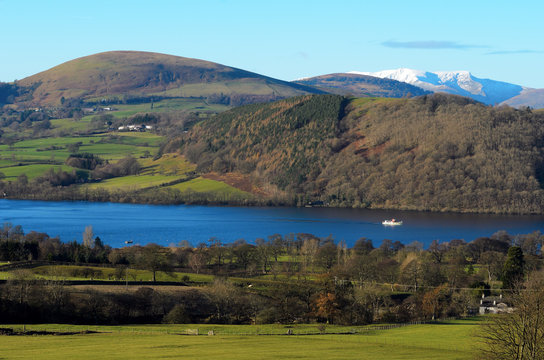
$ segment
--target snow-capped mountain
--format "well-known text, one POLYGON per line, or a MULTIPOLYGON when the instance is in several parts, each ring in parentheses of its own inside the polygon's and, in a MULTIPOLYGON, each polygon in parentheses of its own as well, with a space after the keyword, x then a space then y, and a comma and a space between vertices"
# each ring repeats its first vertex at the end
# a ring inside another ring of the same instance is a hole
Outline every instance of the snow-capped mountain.
POLYGON ((349 73, 367 75, 383 78, 391 79, 408 83, 433 92, 444 92, 469 97, 486 104, 498 104, 513 97, 520 95, 526 88, 519 85, 487 79, 477 78, 467 71, 451 71, 429 72, 404 68, 380 71, 378 72, 366 72, 352 71, 349 73))

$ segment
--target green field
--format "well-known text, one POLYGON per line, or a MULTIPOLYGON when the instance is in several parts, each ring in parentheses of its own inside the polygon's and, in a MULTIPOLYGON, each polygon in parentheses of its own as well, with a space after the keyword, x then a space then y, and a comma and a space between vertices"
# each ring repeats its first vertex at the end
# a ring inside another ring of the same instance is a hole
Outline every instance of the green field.
POLYGON ((19 141, 11 146, 5 145, 0 145, 0 171, 6 175, 7 179, 11 180, 24 173, 30 180, 41 175, 51 168, 60 168, 64 171, 70 172, 74 169, 63 164, 70 153, 67 148, 68 144, 80 143, 79 152, 92 153, 101 157, 106 160, 117 160, 129 155, 136 157, 141 157, 148 153, 152 155, 156 153, 162 137, 151 133, 114 133, 91 136, 71 137, 44 138, 19 141))
MULTIPOLYGON (((138 113, 159 113, 175 111, 195 112, 199 111, 214 112, 220 112, 228 110, 231 107, 220 104, 208 104, 205 99, 199 98, 174 98, 165 99, 151 103, 147 102, 135 104, 118 104, 110 105, 113 111, 105 112, 112 115, 116 118, 127 118, 138 113)), ((101 113, 95 113, 84 117, 77 122, 72 119, 51 120, 51 124, 56 128, 68 130, 67 129, 78 131, 88 130, 92 118, 101 113)), ((179 96, 178 92, 172 93, 168 91, 154 94, 160 96, 179 96)), ((89 99, 89 101, 100 101, 102 97, 89 99)))
POLYGON ((221 182, 209 179, 199 177, 186 182, 184 182, 170 187, 184 192, 211 193, 219 196, 232 197, 239 197, 243 198, 252 196, 248 193, 221 182))
MULTIPOLYGON (((44 280, 58 280, 60 279, 68 281, 77 280, 102 280, 103 282, 124 280, 128 277, 128 281, 134 281, 151 282, 153 278, 152 271, 137 269, 128 269, 126 275, 121 279, 116 278, 116 269, 112 267, 102 267, 71 265, 45 265, 29 269, 27 274, 31 274, 32 278, 44 280), (86 275, 82 275, 82 270, 92 270, 93 274, 88 271, 86 275)), ((206 283, 213 283, 216 278, 214 275, 179 272, 174 272, 168 273, 157 271, 156 276, 156 282, 177 282, 199 286, 206 283)), ((229 277, 229 282, 244 286, 251 282, 254 289, 261 289, 267 286, 286 280, 285 276, 279 275, 275 280, 272 275, 269 276, 262 276, 253 278, 229 277)), ((4 280, 13 279, 16 275, 10 271, 0 271, 0 280, 4 280)), ((138 286, 144 286, 149 284, 143 283, 138 286)))
MULTIPOLYGON (((115 272, 114 268, 97 267, 89 266, 87 267, 75 265, 45 265, 30 269, 30 271, 37 279, 52 279, 75 280, 89 280, 91 277, 74 276, 75 271, 83 269, 91 269, 96 273, 92 276, 94 280, 117 280, 114 276, 115 272)), ((200 283, 209 282, 213 282, 214 276, 212 275, 176 272, 169 274, 162 272, 157 272, 156 279, 158 282, 165 281, 182 281, 184 277, 188 281, 200 283)), ((152 281, 152 272, 146 270, 128 269, 128 279, 131 281, 152 281)), ((0 271, 0 280, 6 280, 12 278, 13 274, 7 271, 0 271)))
POLYGON ((203 111, 220 112, 228 110, 230 107, 219 104, 208 104, 204 99, 178 99, 174 98, 172 99, 167 99, 153 103, 153 108, 151 108, 151 103, 146 103, 131 105, 114 105, 115 111, 111 112, 111 114, 117 117, 128 117, 140 112, 158 112, 181 111, 203 111))
POLYGON ((119 189, 126 190, 136 190, 150 187, 159 186, 163 184, 183 179, 185 177, 154 174, 152 175, 134 175, 115 178, 104 180, 99 183, 88 184, 88 188, 94 189, 101 188, 109 190, 119 189))
POLYGON ((48 170, 52 168, 56 171, 60 169, 67 172, 71 172, 74 168, 64 165, 57 165, 37 164, 32 165, 10 166, 0 168, 0 171, 5 175, 7 180, 12 180, 16 178, 20 175, 25 174, 29 179, 33 179, 42 175, 48 170))
MULTIPOLYGON (((45 265, 28 269, 29 273, 36 279, 55 280, 55 279, 72 280, 90 280, 91 276, 76 275, 79 270, 86 269, 94 270, 93 280, 103 280, 107 281, 114 280, 120 280, 115 277, 116 268, 110 267, 84 266, 79 265, 45 265)), ((166 273, 159 271, 156 274, 156 282, 186 281, 196 283, 211 283, 215 280, 215 275, 178 272, 166 273)), ((272 283, 276 281, 272 276, 267 275, 249 279, 248 278, 230 277, 229 281, 242 284, 246 284, 250 282, 255 285, 272 283)), ((151 271, 136 269, 128 269, 128 281, 152 281, 153 276, 151 271)), ((0 271, 0 280, 6 280, 14 277, 14 273, 9 271, 0 271)), ((279 274, 278 279, 285 279, 285 276, 279 274)), ((7 263, 0 263, 2 265, 7 263)))
MULTIPOLYGON (((64 164, 71 152, 67 149, 70 144, 80 143, 78 153, 91 153, 105 160, 114 162, 129 155, 139 159, 142 169, 141 174, 108 179, 95 183, 81 185, 85 188, 128 191, 153 188, 159 186, 169 186, 182 192, 202 194, 211 194, 218 199, 251 198, 250 194, 218 181, 201 178, 192 179, 195 166, 177 154, 167 154, 156 160, 151 159, 157 152, 163 137, 149 132, 115 132, 90 135, 53 137, 22 140, 10 145, 0 145, 0 172, 4 174, 7 180, 13 180, 25 173, 30 181, 40 176, 52 168, 70 172, 75 169, 64 164)), ((154 111, 164 111, 171 108, 176 109, 186 107, 213 110, 199 99, 172 99, 154 103, 154 111)), ((88 128, 92 115, 77 121, 70 119, 51 120, 55 129, 72 132, 84 131, 88 128)), ((136 105, 119 105, 110 113, 116 116, 128 116, 132 113, 146 111, 150 104, 140 104, 136 105)), ((212 109, 218 111, 225 110, 223 105, 212 109)))
POLYGON ((56 130, 60 132, 67 132, 71 133, 78 132, 84 132, 89 129, 90 123, 92 116, 87 116, 77 121, 71 118, 59 119, 54 119, 50 120, 52 127, 56 130))
POLYGON ((247 325, 243 326, 199 325, 99 326, 34 325, 26 326, 26 330, 72 331, 93 330, 102 333, 60 336, 2 336, 0 342, 0 357, 7 359, 58 359, 60 354, 63 358, 95 359, 98 352, 103 359, 162 359, 166 358, 199 359, 350 359, 472 359, 475 345, 473 334, 478 326, 478 320, 461 320, 429 325, 415 325, 385 330, 374 330, 362 327, 353 328, 326 326, 324 335, 318 335, 317 325, 284 326, 280 325, 247 325), (187 335, 187 329, 197 329, 201 336, 187 335), (290 327, 295 335, 258 335, 263 334, 285 334, 290 327), (216 336, 207 336, 208 330, 214 330, 216 336), (352 331, 356 334, 333 334, 352 331), (310 333, 317 335, 302 335, 310 333))
POLYGON ((167 154, 156 161, 150 158, 140 159, 142 170, 140 174, 114 178, 104 180, 98 183, 85 184, 84 186, 91 189, 103 188, 109 190, 121 189, 124 190, 137 190, 170 184, 187 179, 190 172, 194 171, 195 166, 180 156, 175 154, 167 154))
POLYGON ((190 163, 184 158, 176 154, 164 154, 161 158, 156 160, 150 159, 145 159, 141 161, 143 168, 142 174, 153 174, 176 175, 186 174, 195 170, 195 165, 190 163))
MULTIPOLYGON (((115 162, 127 156, 132 156, 137 158, 143 170, 137 175, 107 179, 99 182, 77 185, 81 188, 130 191, 138 190, 153 191, 157 187, 172 186, 188 195, 192 192, 196 193, 196 199, 211 194, 216 200, 241 199, 251 198, 251 195, 221 182, 203 178, 193 179, 196 166, 191 164, 182 157, 168 154, 157 160, 152 160, 159 150, 160 143, 164 141, 164 137, 150 132, 124 132, 97 130, 92 120, 99 115, 112 115, 117 119, 124 119, 139 113, 190 112, 196 113, 200 117, 206 117, 206 113, 217 113, 230 109, 228 105, 210 104, 201 96, 182 98, 164 98, 160 101, 136 104, 119 104, 111 105, 112 111, 91 113, 77 120, 73 118, 50 119, 51 127, 43 133, 34 132, 33 128, 4 129, 6 137, 20 139, 16 142, 0 144, 0 172, 7 181, 13 181, 24 173, 30 181, 36 179, 51 169, 64 171, 70 173, 76 169, 65 165, 66 160, 73 151, 68 150, 71 144, 81 143, 76 152, 93 154, 109 162, 115 162)), ((222 82, 219 86, 225 86, 237 89, 245 86, 251 89, 263 87, 272 92, 277 85, 266 85, 259 80, 255 83, 242 84, 222 82)), ((158 93, 155 95, 166 96, 178 95, 158 93)), ((215 93, 217 89, 213 85, 210 89, 215 93)), ((103 97, 97 97, 94 101, 102 101, 103 97)), ((190 91, 189 97, 195 95, 190 91)), ((198 91, 200 85, 195 85, 198 91)))
MULTIPOLYGON (((111 281, 126 280, 126 275, 121 279, 116 278, 116 269, 111 267, 83 266, 79 265, 44 265, 29 269, 27 274, 31 274, 32 278, 47 280, 58 280, 60 279, 69 281, 74 280, 101 280, 106 282, 111 281), (86 275, 82 275, 82 270, 92 270, 93 274, 88 271, 86 275)), ((175 282, 192 283, 197 285, 201 285, 205 283, 212 283, 216 279, 215 275, 178 272, 174 272, 168 273, 157 271, 156 276, 156 282, 175 282)), ((275 284, 281 281, 287 280, 285 275, 278 275, 275 279, 273 275, 266 275, 251 278, 233 277, 228 278, 230 282, 244 286, 250 283, 257 289, 275 284)), ((153 280, 153 275, 151 271, 138 269, 127 269, 128 281, 136 281, 149 282, 153 280)), ((6 280, 14 278, 15 274, 11 271, 0 271, 0 280, 6 280)), ((143 282, 142 286, 147 285, 143 282)))

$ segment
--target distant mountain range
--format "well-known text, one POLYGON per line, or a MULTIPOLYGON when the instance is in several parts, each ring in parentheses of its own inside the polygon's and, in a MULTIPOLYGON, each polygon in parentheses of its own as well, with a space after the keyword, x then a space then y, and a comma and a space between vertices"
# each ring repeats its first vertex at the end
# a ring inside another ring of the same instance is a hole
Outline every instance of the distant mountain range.
POLYGON ((148 98, 205 98, 212 102, 233 106, 258 102, 266 102, 299 95, 328 93, 361 97, 407 97, 442 92, 468 97, 488 105, 507 104, 516 107, 529 106, 535 108, 544 108, 544 89, 533 89, 510 83, 476 77, 467 71, 431 72, 403 68, 376 72, 362 72, 336 73, 301 79, 290 82, 276 79, 240 69, 202 60, 149 52, 127 51, 111 51, 92 55, 72 60, 14 83, 0 87, 0 104, 10 97, 23 106, 56 105, 68 99, 77 99, 89 102, 105 99, 148 98))
POLYGON ((516 107, 523 106, 530 106, 536 108, 540 108, 544 107, 544 89, 533 89, 510 83, 499 81, 479 78, 466 71, 451 71, 433 72, 402 68, 397 69, 380 71, 378 72, 367 72, 353 71, 348 74, 365 75, 404 82, 432 92, 442 92, 469 97, 473 99, 489 105, 506 104, 516 107))
POLYGON ((430 94, 432 91, 427 91, 420 87, 412 85, 408 83, 386 78, 382 78, 374 76, 346 73, 337 73, 296 80, 293 82, 302 85, 312 86, 329 93, 341 95, 350 95, 358 97, 391 97, 396 98, 416 96, 430 94))

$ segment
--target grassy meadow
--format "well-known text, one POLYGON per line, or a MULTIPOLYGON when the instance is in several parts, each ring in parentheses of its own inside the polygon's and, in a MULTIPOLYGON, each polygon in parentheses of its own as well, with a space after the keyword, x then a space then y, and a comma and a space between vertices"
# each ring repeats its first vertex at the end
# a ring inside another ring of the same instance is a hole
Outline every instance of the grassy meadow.
POLYGON ((111 113, 117 117, 130 116, 140 112, 165 112, 177 110, 178 111, 204 111, 221 112, 229 109, 230 107, 220 104, 209 104, 203 99, 178 99, 175 98, 171 99, 167 99, 156 102, 153 103, 153 108, 151 108, 151 103, 146 103, 131 105, 115 105, 116 111, 111 113))
MULTIPOLYGON (((279 325, 180 325, 112 326, 26 325, 26 331, 39 330, 74 332, 89 330, 100 333, 62 336, 43 335, 39 336, 2 336, 0 343, 0 357, 7 359, 57 359, 60 353, 64 358, 95 359, 98 352, 104 359, 157 359, 172 358, 195 359, 313 359, 317 358, 334 359, 472 359, 476 342, 473 335, 478 327, 479 319, 467 319, 433 324, 415 325, 378 331, 372 327, 345 327, 329 325, 319 329, 316 324, 287 326, 279 325), (198 329, 199 336, 186 335, 198 329), (209 330, 214 330, 215 336, 206 336, 209 330), (285 335, 290 328, 294 335, 285 335)), ((14 326, 0 326, 21 329, 22 325, 14 326)))
POLYGON ((248 193, 243 191, 222 182, 217 181, 200 177, 196 178, 188 181, 177 184, 171 186, 171 188, 179 190, 182 192, 205 193, 209 193, 218 196, 222 196, 230 198, 233 197, 238 197, 243 198, 252 196, 248 193))
POLYGON ((71 167, 63 165, 70 153, 68 146, 75 143, 80 143, 79 152, 93 153, 109 161, 115 161, 129 155, 139 158, 147 154, 155 154, 162 137, 147 133, 118 133, 116 134, 104 134, 93 136, 69 137, 44 138, 19 141, 11 146, 5 145, 0 145, 0 171, 6 175, 7 180, 13 180, 18 176, 24 173, 30 179, 40 176, 48 170, 52 168, 56 169, 60 168, 65 171, 72 171, 71 167))
POLYGON ((126 190, 137 190, 171 184, 186 180, 190 178, 190 173, 195 170, 195 166, 187 161, 181 156, 174 154, 168 154, 157 160, 150 158, 140 159, 140 163, 142 167, 140 174, 113 178, 104 180, 98 183, 85 184, 84 187, 92 189, 102 188, 109 190, 121 189, 126 190))
MULTIPOLYGON (((37 279, 44 279, 48 280, 52 279, 73 280, 125 280, 126 276, 121 279, 116 278, 116 268, 90 266, 86 267, 75 265, 45 265, 32 268, 27 270, 37 279), (82 272, 83 269, 87 271, 86 274, 82 272)), ((160 271, 155 275, 158 282, 165 281, 186 281, 202 283, 212 283, 215 276, 211 275, 190 273, 174 272, 168 274, 160 271)), ((153 276, 151 271, 134 269, 127 269, 128 281, 139 281, 148 282, 152 280, 153 276)), ((5 280, 13 278, 13 274, 8 271, 0 271, 0 280, 5 280)))
MULTIPOLYGON (((124 280, 128 277, 129 281, 151 282, 153 278, 152 272, 148 270, 127 268, 127 273, 119 279, 114 267, 85 266, 77 265, 44 265, 31 268, 26 270, 34 279, 51 280, 96 280, 111 281, 124 280)), ((156 277, 156 282, 186 282, 202 284, 205 283, 213 283, 215 276, 208 274, 201 274, 181 272, 174 272, 166 273, 158 270, 156 277)), ((251 283, 255 286, 262 284, 266 285, 278 281, 285 280, 285 275, 279 275, 276 279, 271 275, 265 275, 249 279, 240 277, 229 277, 229 281, 236 283, 243 284, 251 283)), ((13 272, 9 271, 0 271, 0 280, 6 280, 14 278, 13 272)), ((10 264, 6 262, 0 262, 0 265, 10 264)))
MULTIPOLYGON (((172 188, 188 194, 193 193, 201 197, 210 196, 217 199, 248 199, 252 195, 219 181, 199 177, 195 178, 194 172, 196 167, 181 156, 168 154, 158 159, 154 158, 164 137, 150 132, 122 132, 112 131, 98 133, 91 131, 91 121, 97 115, 93 114, 77 119, 51 119, 51 133, 57 135, 50 137, 37 137, 29 133, 24 139, 11 144, 0 145, 0 171, 7 181, 14 181, 21 175, 25 174, 30 181, 53 169, 57 171, 61 170, 70 173, 78 169, 66 165, 65 162, 71 153, 69 145, 79 143, 77 152, 94 154, 110 162, 115 162, 127 156, 134 156, 143 168, 139 174, 107 179, 102 181, 78 185, 81 189, 104 189, 110 191, 122 190, 127 191, 154 191, 153 189, 160 187, 172 188)), ((125 118, 142 112, 199 111, 220 112, 228 109, 228 105, 208 104, 204 99, 192 98, 184 99, 165 99, 157 102, 126 105, 122 104, 113 106, 114 111, 107 112, 117 118, 125 118)), ((9 133, 11 129, 5 129, 9 133)))

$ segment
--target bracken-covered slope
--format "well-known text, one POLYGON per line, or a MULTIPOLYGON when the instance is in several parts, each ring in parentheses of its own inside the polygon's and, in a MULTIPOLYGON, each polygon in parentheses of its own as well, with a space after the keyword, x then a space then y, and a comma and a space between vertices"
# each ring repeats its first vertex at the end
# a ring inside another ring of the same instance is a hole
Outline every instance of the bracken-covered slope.
POLYGON ((507 107, 491 108, 469 99, 451 95, 435 94, 412 99, 349 99, 339 96, 327 95, 298 97, 269 104, 244 106, 218 115, 212 120, 200 123, 181 139, 181 150, 204 172, 242 173, 261 187, 276 187, 275 195, 288 203, 301 205, 310 202, 321 201, 331 206, 388 208, 447 211, 519 213, 541 213, 544 206, 543 180, 544 128, 544 113, 507 107))
POLYGON ((239 69, 201 60, 148 52, 124 51, 113 51, 88 56, 72 60, 45 71, 18 81, 19 86, 34 89, 30 101, 35 104, 58 104, 61 98, 78 98, 87 99, 128 95, 137 96, 191 97, 228 96, 235 94, 239 96, 250 96, 273 99, 320 92, 315 89, 271 78, 239 69))
POLYGON ((419 96, 432 93, 419 87, 400 81, 366 75, 342 73, 331 74, 296 80, 295 83, 312 86, 333 94, 344 95, 349 95, 357 97, 391 97, 395 98, 419 96))

